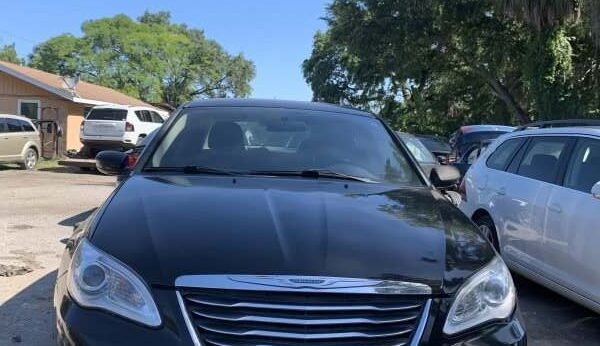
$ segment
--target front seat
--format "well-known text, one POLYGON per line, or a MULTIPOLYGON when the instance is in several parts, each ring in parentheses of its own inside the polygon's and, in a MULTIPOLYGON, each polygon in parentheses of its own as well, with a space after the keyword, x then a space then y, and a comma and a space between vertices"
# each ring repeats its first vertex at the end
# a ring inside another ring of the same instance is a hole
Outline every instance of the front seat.
POLYGON ((244 168, 245 150, 245 145, 243 132, 241 128, 237 123, 228 121, 220 121, 213 124, 208 137, 208 152, 205 158, 206 166, 222 169, 231 170, 238 170, 244 168))
POLYGON ((241 151, 245 149, 244 138, 243 132, 239 124, 232 122, 220 121, 213 124, 208 140, 208 145, 211 150, 220 151, 241 151))
POLYGON ((528 166, 522 167, 524 168, 520 173, 527 177, 538 180, 546 182, 551 182, 555 179, 556 167, 558 163, 558 159, 552 155, 542 154, 537 154, 532 157, 531 162, 528 166))

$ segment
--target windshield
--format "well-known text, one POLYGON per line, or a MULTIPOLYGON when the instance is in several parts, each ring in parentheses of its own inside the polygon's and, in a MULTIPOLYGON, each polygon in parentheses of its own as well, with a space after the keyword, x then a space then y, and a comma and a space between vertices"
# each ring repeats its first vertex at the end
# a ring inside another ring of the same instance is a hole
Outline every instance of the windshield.
POLYGON ((195 167, 207 168, 242 174, 258 174, 270 172, 288 172, 312 170, 323 170, 351 176, 365 178, 371 181, 416 186, 423 186, 422 182, 402 151, 379 120, 363 116, 317 111, 276 108, 238 107, 203 107, 183 110, 174 121, 149 159, 145 169, 195 167))
POLYGON ((99 108, 101 109, 92 109, 85 120, 102 120, 121 121, 125 120, 127 114, 127 110, 117 109, 99 108))
POLYGON ((424 137, 426 136, 420 137, 421 136, 417 137, 428 149, 433 152, 448 152, 448 154, 451 150, 451 147, 440 139, 432 137, 424 137))
POLYGON ((406 134, 400 134, 400 137, 407 147, 411 153, 419 163, 436 163, 437 161, 435 157, 423 144, 420 140, 413 136, 406 134))

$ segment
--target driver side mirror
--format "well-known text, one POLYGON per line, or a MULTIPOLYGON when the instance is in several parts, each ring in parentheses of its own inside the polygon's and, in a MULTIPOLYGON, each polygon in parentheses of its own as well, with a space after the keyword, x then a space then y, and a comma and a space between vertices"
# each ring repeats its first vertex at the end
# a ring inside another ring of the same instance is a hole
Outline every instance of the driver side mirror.
POLYGON ((592 196, 597 199, 600 199, 600 182, 598 182, 592 187, 591 192, 592 196))
POLYGON ((108 151, 102 151, 96 155, 96 166, 99 171, 104 174, 109 175, 118 175, 122 174, 126 172, 128 168, 128 154, 121 152, 120 151, 108 151))
POLYGON ((460 181, 461 177, 460 171, 454 166, 435 166, 431 171, 430 176, 430 180, 436 188, 447 188, 451 187, 455 185, 460 181))

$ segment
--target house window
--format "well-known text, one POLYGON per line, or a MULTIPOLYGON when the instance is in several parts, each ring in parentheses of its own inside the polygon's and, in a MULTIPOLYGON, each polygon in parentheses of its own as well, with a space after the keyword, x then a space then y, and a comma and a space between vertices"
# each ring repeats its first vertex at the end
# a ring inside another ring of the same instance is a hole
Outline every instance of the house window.
POLYGON ((18 110, 19 114, 34 120, 39 120, 41 117, 41 105, 39 100, 23 100, 19 99, 18 102, 18 110))

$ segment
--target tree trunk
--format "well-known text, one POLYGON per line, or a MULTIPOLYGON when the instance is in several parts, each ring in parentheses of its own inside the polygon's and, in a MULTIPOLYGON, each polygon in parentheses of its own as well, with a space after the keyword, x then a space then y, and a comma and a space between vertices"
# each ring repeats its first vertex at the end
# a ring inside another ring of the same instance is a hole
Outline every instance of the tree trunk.
POLYGON ((532 121, 531 120, 526 111, 523 109, 510 92, 501 82, 494 78, 487 81, 490 86, 495 94, 504 102, 509 109, 519 120, 520 124, 526 124, 532 121))
POLYGON ((521 124, 526 124, 531 122, 530 118, 526 111, 520 105, 507 87, 503 84, 485 68, 474 68, 475 72, 481 76, 490 87, 494 93, 499 99, 503 101, 511 113, 516 116, 521 124))

